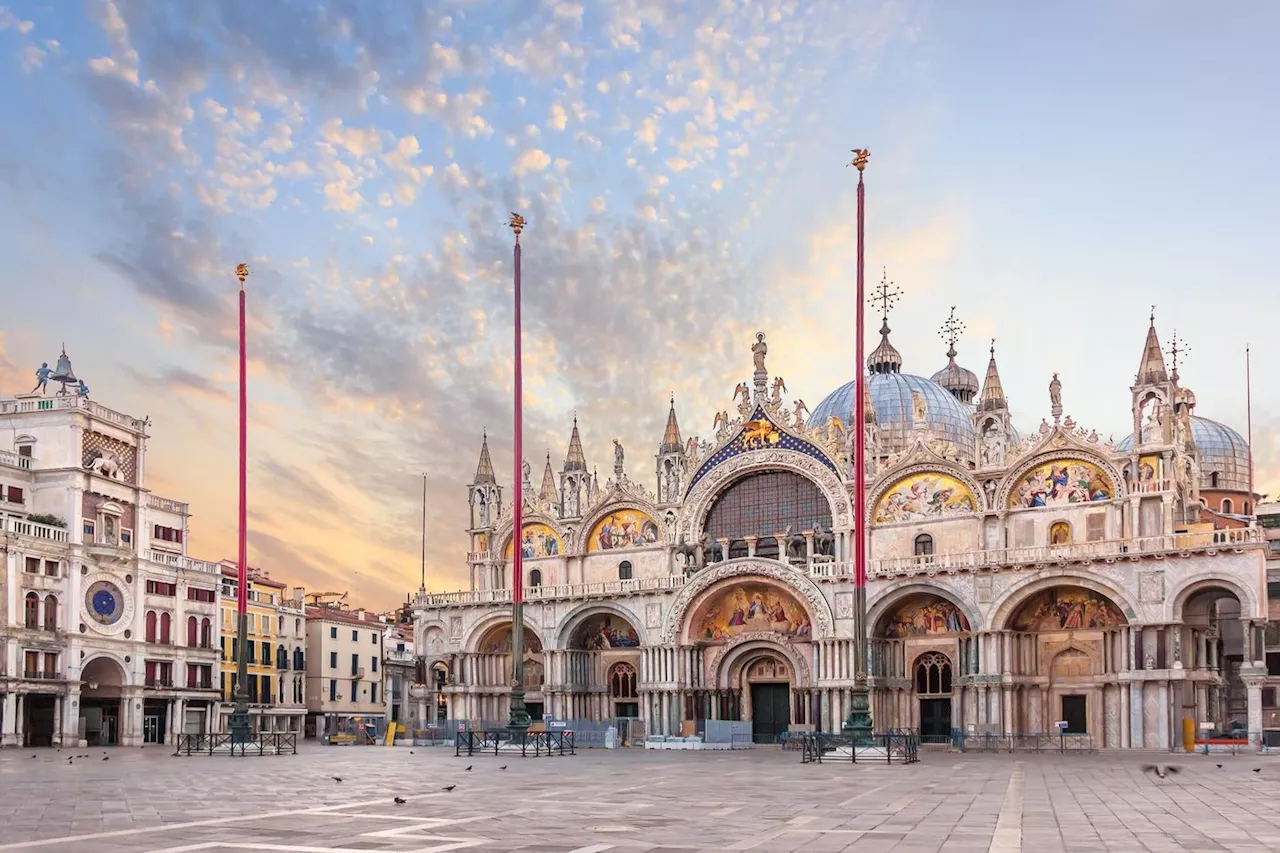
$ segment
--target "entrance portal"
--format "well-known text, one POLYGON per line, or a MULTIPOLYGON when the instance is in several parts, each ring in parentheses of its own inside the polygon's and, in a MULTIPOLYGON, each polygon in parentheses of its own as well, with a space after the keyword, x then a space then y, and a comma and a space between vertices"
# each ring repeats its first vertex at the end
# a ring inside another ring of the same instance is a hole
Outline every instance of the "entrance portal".
POLYGON ((1087 724, 1087 703, 1086 696, 1081 694, 1069 694, 1061 696, 1062 712, 1062 718, 1066 723, 1065 734, 1086 734, 1088 729, 1087 724))
POLYGON ((922 743, 946 743, 951 741, 951 698, 921 698, 919 702, 920 708, 920 739, 922 743))
POLYGON ((751 697, 753 743, 776 743, 783 732, 787 730, 790 720, 789 684, 784 683, 755 683, 750 685, 751 697))
POLYGON ((54 695, 33 693, 25 695, 23 729, 25 733, 25 745, 31 747, 45 747, 52 746, 56 727, 56 699, 54 695))

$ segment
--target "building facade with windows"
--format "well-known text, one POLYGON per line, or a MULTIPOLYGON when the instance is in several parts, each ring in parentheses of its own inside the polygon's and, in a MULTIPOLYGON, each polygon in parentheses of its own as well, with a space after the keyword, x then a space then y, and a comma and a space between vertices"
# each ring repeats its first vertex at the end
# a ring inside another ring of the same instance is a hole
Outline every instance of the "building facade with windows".
MULTIPOLYGON (((7 746, 92 745, 172 743, 177 733, 210 730, 217 697, 218 565, 189 558, 186 543, 190 515, 187 503, 157 496, 147 488, 147 421, 117 412, 89 399, 85 386, 70 390, 63 382, 63 393, 22 394, 0 402, 0 533, 0 743, 7 746)), ((65 351, 52 378, 74 379, 65 351)))
POLYGON ((983 378, 957 364, 954 335, 946 364, 929 378, 905 372, 885 318, 880 344, 867 360, 867 395, 857 401, 850 381, 811 410, 767 372, 764 334, 751 346, 754 374, 735 390, 736 412, 716 412, 714 436, 683 441, 673 402, 656 455, 653 491, 628 475, 623 447, 615 442, 613 474, 603 486, 586 462, 575 420, 560 472, 547 462, 539 483, 523 463, 524 524, 516 531, 484 440, 470 495, 469 590, 417 595, 415 638, 426 684, 415 690, 416 717, 505 725, 513 669, 509 579, 514 548, 522 549, 527 598, 523 673, 531 715, 568 719, 639 719, 649 732, 673 734, 712 719, 750 720, 758 740, 771 740, 787 729, 840 730, 859 669, 868 672, 875 729, 912 728, 935 740, 955 733, 1056 734, 1058 721, 1102 747, 1163 748, 1181 741, 1184 721, 1240 722, 1254 732, 1262 730, 1267 606, 1265 544, 1254 521, 1247 444, 1234 429, 1197 413, 1195 396, 1166 359, 1152 318, 1130 386, 1133 435, 1117 442, 1072 419, 1056 374, 1038 426, 1022 432, 1013 424, 993 349, 983 378), (868 657, 855 660, 854 535, 868 530, 868 657), (866 411, 866 482, 852 478, 854 405, 866 411), (861 524, 852 515, 854 489, 865 489, 868 514, 861 524))
POLYGON ((342 735, 364 737, 369 731, 380 732, 388 717, 383 691, 384 623, 377 615, 361 610, 346 609, 336 605, 306 606, 306 671, 307 737, 342 735))
MULTIPOLYGON (((304 662, 305 613, 301 600, 301 590, 295 590, 290 598, 288 585, 272 579, 267 571, 257 567, 247 567, 247 690, 252 730, 256 732, 302 732, 306 712, 304 699, 299 695, 298 685, 304 662)), ((221 563, 221 598, 222 626, 219 731, 229 731, 229 720, 234 708, 234 695, 239 659, 238 620, 238 566, 234 561, 226 560, 221 563)))
POLYGON ((417 705, 410 693, 419 676, 418 661, 415 653, 413 625, 393 621, 385 626, 384 637, 383 690, 387 720, 396 723, 400 732, 409 732, 420 726, 417 705))

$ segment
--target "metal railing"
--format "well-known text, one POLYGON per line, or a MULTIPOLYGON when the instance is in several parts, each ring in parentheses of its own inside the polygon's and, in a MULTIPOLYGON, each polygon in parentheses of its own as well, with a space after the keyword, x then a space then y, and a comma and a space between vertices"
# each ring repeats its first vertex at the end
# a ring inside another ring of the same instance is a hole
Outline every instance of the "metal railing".
POLYGON ((821 733, 796 733, 789 736, 788 741, 801 740, 801 763, 859 763, 912 764, 919 761, 919 736, 911 730, 892 729, 883 733, 871 735, 869 743, 857 743, 841 734, 821 733))
POLYGON ((1082 733, 1053 732, 1049 733, 967 733, 955 728, 952 735, 953 746, 961 752, 1021 752, 1044 753, 1056 752, 1062 754, 1075 753, 1090 754, 1098 752, 1093 735, 1082 733))
POLYGON ((297 734, 292 732, 258 732, 250 735, 250 740, 235 742, 231 733, 179 734, 174 756, 188 756, 200 754, 215 755, 222 754, 245 756, 297 754, 297 734))
POLYGON ((513 734, 509 729, 489 730, 458 731, 455 738, 455 756, 492 752, 496 756, 500 754, 518 754, 522 757, 528 757, 529 749, 533 749, 534 757, 560 755, 576 755, 573 731, 559 730, 513 734))

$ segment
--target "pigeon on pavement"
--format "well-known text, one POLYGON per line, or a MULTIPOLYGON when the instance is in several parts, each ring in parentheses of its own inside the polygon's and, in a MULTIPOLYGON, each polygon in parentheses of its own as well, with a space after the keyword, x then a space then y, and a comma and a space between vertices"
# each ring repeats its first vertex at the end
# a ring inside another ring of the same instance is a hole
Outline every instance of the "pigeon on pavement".
POLYGON ((342 777, 335 776, 331 776, 331 780, 332 778, 335 783, 339 783, 343 782, 343 781, 342 777))
POLYGON ((401 805, 406 804, 407 800, 396 795, 392 801, 397 805, 401 805))
POLYGON ((1170 775, 1174 775, 1180 772, 1180 768, 1173 766, 1151 765, 1145 765, 1141 768, 1143 773, 1153 773, 1159 778, 1163 779, 1170 775))
POLYGON ((446 792, 450 792, 454 790, 456 787, 456 785, 448 785, 450 786, 445 786, 442 790, 446 792))

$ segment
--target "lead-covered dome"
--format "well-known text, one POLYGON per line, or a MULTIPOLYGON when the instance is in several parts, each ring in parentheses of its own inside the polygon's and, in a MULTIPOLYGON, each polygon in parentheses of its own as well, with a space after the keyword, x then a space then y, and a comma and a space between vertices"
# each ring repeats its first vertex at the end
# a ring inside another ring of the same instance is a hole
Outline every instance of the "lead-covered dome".
MULTIPOLYGON (((961 456, 968 457, 973 453, 974 429, 970 415, 971 407, 961 403, 948 391, 929 379, 909 374, 888 372, 871 374, 868 378, 870 395, 880 436, 880 445, 883 452, 898 452, 913 443, 916 424, 912 392, 918 393, 924 403, 925 432, 930 435, 953 443, 961 456)), ((855 383, 850 381, 829 394, 811 413, 808 422, 816 427, 837 416, 847 428, 852 424, 855 383)))
MULTIPOLYGON (((1198 450, 1202 489, 1219 489, 1231 491, 1248 491, 1249 485, 1250 450, 1245 439, 1233 429, 1217 421, 1196 415, 1191 415, 1192 440, 1198 450)), ((1132 452, 1134 435, 1130 435, 1117 444, 1117 451, 1121 453, 1132 452)))

